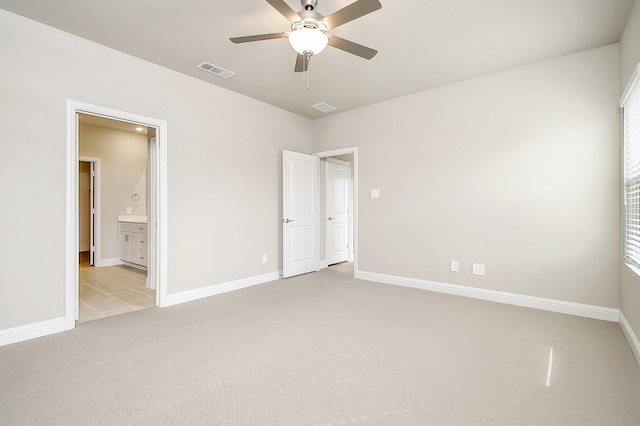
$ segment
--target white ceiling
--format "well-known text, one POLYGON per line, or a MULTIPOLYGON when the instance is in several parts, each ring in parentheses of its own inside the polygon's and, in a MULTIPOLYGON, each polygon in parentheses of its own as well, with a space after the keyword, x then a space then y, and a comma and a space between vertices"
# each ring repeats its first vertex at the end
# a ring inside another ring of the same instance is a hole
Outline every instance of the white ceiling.
MULTIPOLYGON (((378 55, 369 61, 330 47, 311 60, 310 90, 301 82, 301 74, 293 72, 295 53, 285 38, 242 44, 231 44, 229 37, 290 31, 289 22, 264 0, 126 0, 0 0, 0 8, 16 13, 163 66, 310 118, 324 116, 309 105, 323 101, 337 108, 339 112, 519 66, 618 42, 635 0, 381 0, 382 9, 334 29, 330 33, 378 50, 378 55), (238 73, 226 80, 196 68, 204 60, 238 73)), ((354 0, 319 0, 317 11, 326 16, 350 4, 354 0)), ((298 0, 285 0, 295 11, 302 10, 298 0)))

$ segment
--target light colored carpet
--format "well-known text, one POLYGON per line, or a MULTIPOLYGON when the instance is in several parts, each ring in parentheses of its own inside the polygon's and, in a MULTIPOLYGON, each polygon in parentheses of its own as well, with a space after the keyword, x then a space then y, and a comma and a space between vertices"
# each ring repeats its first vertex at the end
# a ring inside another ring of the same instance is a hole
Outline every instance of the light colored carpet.
POLYGON ((80 324, 75 330, 0 348, 0 425, 82 425, 168 424, 259 425, 640 425, 640 372, 618 324, 356 280, 341 272, 321 272, 270 283, 164 309, 149 309, 80 324))

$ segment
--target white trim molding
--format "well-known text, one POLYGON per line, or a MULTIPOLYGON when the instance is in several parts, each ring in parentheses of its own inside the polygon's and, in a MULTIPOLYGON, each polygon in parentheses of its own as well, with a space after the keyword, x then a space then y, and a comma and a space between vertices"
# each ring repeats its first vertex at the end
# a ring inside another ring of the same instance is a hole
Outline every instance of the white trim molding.
POLYGON ((96 267, 100 267, 115 266, 124 264, 124 262, 119 258, 108 258, 106 259, 96 259, 95 264, 96 267))
POLYGON ((619 321, 619 309, 610 308, 531 296, 499 291, 418 279, 401 277, 357 270, 354 276, 359 279, 382 283, 414 288, 495 302, 579 316, 596 319, 615 322, 619 321))
POLYGON ((67 329, 65 316, 54 319, 43 321, 37 323, 29 324, 8 329, 0 330, 0 346, 16 343, 56 333, 68 330, 67 329))
POLYGON ((631 326, 628 322, 622 311, 621 311, 619 315, 619 323, 622 330, 629 344, 637 362, 640 367, 640 341, 637 336, 634 332, 631 326))
POLYGON ((640 63, 637 64, 631 77, 628 82, 626 87, 620 99, 620 108, 624 107, 629 96, 632 91, 636 85, 640 80, 640 63))
POLYGON ((265 274, 241 279, 224 283, 217 284, 173 294, 168 294, 166 298, 166 304, 163 306, 170 306, 196 300, 245 288, 269 282, 275 281, 280 279, 280 272, 272 272, 265 274))
MULTIPOLYGON (((168 192, 167 183, 167 121, 73 100, 67 98, 66 105, 66 189, 65 212, 65 317, 66 329, 74 329, 77 316, 77 304, 78 268, 77 261, 78 251, 77 196, 78 138, 79 134, 78 113, 84 113, 156 128, 155 148, 157 152, 154 168, 154 177, 157 181, 157 201, 149 208, 150 224, 155 223, 156 243, 149 255, 156 259, 157 270, 155 274, 156 302, 159 306, 166 306, 167 278, 168 211, 167 196, 168 192)), ((99 266, 105 266, 107 260, 98 257, 99 266)))
POLYGON ((358 218, 359 212, 358 200, 359 198, 359 161, 358 146, 312 153, 312 155, 322 158, 351 154, 353 154, 352 172, 353 190, 352 198, 353 200, 353 211, 352 215, 353 235, 352 261, 354 262, 354 276, 355 278, 355 273, 358 269, 359 220, 358 218))

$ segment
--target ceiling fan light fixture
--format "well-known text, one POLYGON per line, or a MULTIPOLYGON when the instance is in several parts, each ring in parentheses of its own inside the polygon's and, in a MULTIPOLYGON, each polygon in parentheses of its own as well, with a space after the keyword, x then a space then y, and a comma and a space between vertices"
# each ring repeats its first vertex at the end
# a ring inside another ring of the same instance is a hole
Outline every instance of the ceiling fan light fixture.
POLYGON ((307 52, 312 52, 313 56, 319 54, 328 45, 328 38, 326 34, 318 29, 315 29, 302 27, 302 28, 297 29, 289 34, 289 41, 294 50, 303 56, 307 52))

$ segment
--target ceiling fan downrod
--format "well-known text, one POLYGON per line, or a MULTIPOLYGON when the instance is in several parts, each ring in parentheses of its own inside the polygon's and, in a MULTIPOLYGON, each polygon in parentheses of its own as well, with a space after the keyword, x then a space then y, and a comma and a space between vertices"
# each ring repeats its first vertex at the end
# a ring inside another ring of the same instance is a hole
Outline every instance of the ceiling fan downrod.
POLYGON ((301 0, 301 4, 302 4, 304 10, 311 11, 313 11, 317 5, 317 0, 301 0))

